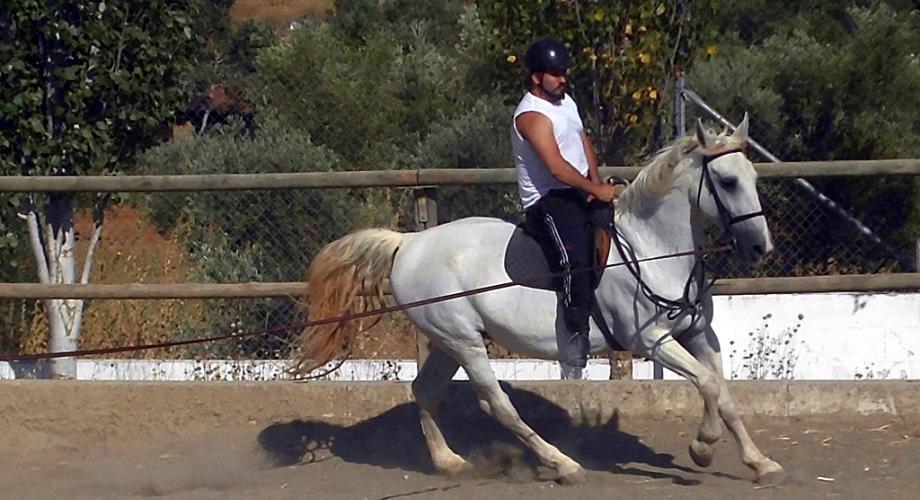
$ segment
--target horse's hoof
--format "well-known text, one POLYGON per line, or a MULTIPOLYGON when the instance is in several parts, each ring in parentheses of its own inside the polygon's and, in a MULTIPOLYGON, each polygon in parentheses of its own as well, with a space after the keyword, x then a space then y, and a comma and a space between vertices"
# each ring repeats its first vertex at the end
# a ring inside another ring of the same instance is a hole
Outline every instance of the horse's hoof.
POLYGON ((778 464, 776 462, 770 461, 771 463, 763 472, 759 473, 756 481, 758 484, 769 485, 779 484, 785 481, 787 477, 785 470, 778 464))
POLYGON ((574 467, 567 468, 567 470, 559 469, 559 476, 557 480, 560 484, 568 486, 580 484, 584 483, 586 480, 586 474, 584 469, 579 465, 575 463, 574 467))
POLYGON ((693 461, 697 466, 705 468, 710 466, 712 462, 714 454, 714 450, 712 446, 695 439, 694 438, 689 447, 689 453, 693 461))
POLYGON ((454 477, 462 475, 470 471, 473 467, 469 462, 457 455, 454 455, 453 457, 439 461, 436 465, 436 468, 440 473, 449 477, 454 477))

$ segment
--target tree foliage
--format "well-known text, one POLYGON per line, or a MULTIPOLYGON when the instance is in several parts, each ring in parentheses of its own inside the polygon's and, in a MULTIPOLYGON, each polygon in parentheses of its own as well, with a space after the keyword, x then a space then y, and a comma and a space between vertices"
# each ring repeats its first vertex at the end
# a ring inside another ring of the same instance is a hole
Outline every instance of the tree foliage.
POLYGON ((6 173, 41 174, 77 174, 124 167, 136 152, 156 142, 158 128, 186 99, 183 77, 197 55, 199 38, 192 30, 192 17, 197 9, 194 1, 150 1, 133 0, 108 3, 104 1, 8 0, 0 8, 0 94, 0 126, 5 132, 0 138, 0 170, 6 173))
MULTIPOLYGON (((158 141, 158 129, 187 99, 184 77, 199 50, 200 40, 191 27, 199 5, 197 0, 128 0, 109 4, 104 1, 8 0, 0 5, 0 153, 0 173, 27 175, 74 175, 117 171, 128 167, 137 152, 158 141)), ((98 197, 94 229, 86 261, 79 272, 75 254, 74 199, 73 194, 23 195, 17 208, 25 220, 39 281, 43 283, 87 282, 92 261, 91 253, 101 231, 103 210, 108 197, 98 197)), ((49 350, 75 349, 82 320, 83 300, 50 299, 43 302, 50 329, 49 350)), ((54 361, 54 375, 74 375, 74 364, 54 361)), ((24 244, 17 244, 11 257, 22 257, 24 244)), ((15 236, 26 241, 22 231, 15 236)))
POLYGON ((690 67, 710 32, 710 21, 714 15, 712 1, 700 0, 666 2, 659 0, 565 2, 559 1, 522 2, 515 0, 483 0, 478 3, 479 11, 490 35, 490 63, 498 69, 497 80, 504 92, 515 100, 521 92, 520 83, 524 75, 523 54, 529 44, 538 38, 552 36, 565 42, 575 58, 569 81, 603 161, 609 164, 623 164, 650 153, 650 149, 660 145, 667 132, 665 128, 670 108, 671 82, 676 73, 690 67))
MULTIPOLYGON (((723 41, 716 56, 697 66, 690 76, 690 85, 711 104, 724 113, 739 115, 744 109, 752 114, 752 136, 784 160, 821 160, 915 158, 920 154, 920 53, 920 12, 913 6, 899 7, 904 2, 870 2, 823 2, 814 2, 777 9, 772 2, 727 2, 723 41)), ((910 245, 920 230, 920 179, 863 177, 852 179, 815 180, 822 190, 896 245, 910 245)))
POLYGON ((336 2, 334 14, 328 23, 303 23, 286 42, 264 52, 258 60, 258 77, 248 94, 251 101, 264 103, 277 111, 286 125, 306 132, 317 142, 330 147, 356 168, 402 168, 434 128, 468 112, 470 107, 489 91, 491 84, 472 72, 478 62, 475 56, 481 43, 474 11, 457 2, 446 1, 430 2, 349 0, 336 2))
MULTIPOLYGON (((343 168, 372 169, 478 167, 507 166, 510 153, 508 131, 512 109, 495 89, 495 81, 487 77, 488 36, 474 7, 447 0, 434 2, 349 0, 337 2, 328 23, 303 23, 285 42, 262 52, 257 61, 257 75, 246 96, 277 113, 284 126, 307 133, 315 143, 328 147, 344 159, 343 168)), ((513 217, 519 202, 503 189, 484 189, 476 193, 442 189, 441 221, 471 213, 513 217)), ((411 220, 401 220, 402 227, 411 227, 411 220)))

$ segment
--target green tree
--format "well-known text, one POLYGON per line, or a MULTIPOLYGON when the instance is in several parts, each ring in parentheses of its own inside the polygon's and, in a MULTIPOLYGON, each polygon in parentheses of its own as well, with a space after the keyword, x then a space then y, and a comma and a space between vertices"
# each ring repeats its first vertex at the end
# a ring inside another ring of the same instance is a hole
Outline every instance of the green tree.
POLYGON ((492 39, 490 63, 498 69, 497 82, 509 99, 517 100, 524 74, 523 55, 530 42, 550 35, 566 43, 575 59, 569 80, 601 159, 606 164, 624 164, 645 156, 664 139, 670 107, 671 83, 676 72, 688 69, 710 33, 710 23, 714 16, 712 1, 690 0, 671 2, 656 0, 566 2, 559 1, 525 2, 517 0, 481 0, 478 4, 479 12, 492 39))
POLYGON ((288 126, 306 132, 316 143, 326 145, 343 157, 352 168, 401 168, 406 154, 411 154, 437 124, 463 113, 484 94, 490 93, 491 82, 472 73, 477 61, 470 55, 482 51, 475 46, 479 42, 467 29, 476 24, 474 10, 451 1, 443 0, 424 8, 417 2, 383 2, 339 1, 328 23, 305 23, 291 34, 286 42, 263 52, 257 60, 258 77, 246 94, 248 100, 276 110, 281 120, 288 126))
MULTIPOLYGON (((162 0, 154 1, 128 0, 110 3, 104 1, 8 0, 0 6, 0 114, 0 169, 4 174, 39 175, 74 175, 120 171, 126 167, 137 152, 157 141, 156 129, 186 101, 184 76, 201 47, 193 28, 192 19, 198 8, 197 1, 162 0)), ((70 193, 24 196, 19 208, 26 221, 38 276, 42 283, 84 283, 89 280, 93 252, 102 227, 106 196, 97 197, 94 229, 82 270, 77 270, 73 216, 75 197, 70 193)), ((51 333, 48 346, 53 352, 76 349, 84 304, 81 300, 49 300, 44 303, 51 333)), ((74 363, 64 360, 52 366, 55 376, 72 376, 74 363)))
MULTIPOLYGON (((508 136, 511 108, 494 88, 495 80, 487 77, 489 36, 478 17, 475 7, 445 0, 437 2, 392 1, 388 2, 339 1, 328 23, 305 23, 284 42, 261 53, 257 61, 257 78, 246 94, 250 100, 276 112, 284 126, 307 133, 315 143, 326 146, 343 158, 342 168, 358 169, 431 168, 507 166, 511 157, 508 136)), ((472 213, 506 216, 517 209, 516 198, 509 198, 507 190, 485 189, 479 194, 464 194, 457 190, 442 190, 442 220, 472 213)))

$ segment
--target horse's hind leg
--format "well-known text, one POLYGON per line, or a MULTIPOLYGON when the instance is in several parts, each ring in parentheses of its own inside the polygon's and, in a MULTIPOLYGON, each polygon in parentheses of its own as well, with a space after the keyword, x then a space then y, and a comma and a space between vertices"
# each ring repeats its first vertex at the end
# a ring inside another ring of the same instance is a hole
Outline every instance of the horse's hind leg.
POLYGON ((467 462, 453 451, 447 444, 436 421, 440 403, 448 387, 450 381, 460 365, 442 350, 432 344, 427 358, 412 385, 413 394, 419 407, 419 412, 421 428, 434 465, 439 472, 449 474, 457 474, 467 466, 467 462))
MULTIPOLYGON (((763 454, 752 440, 736 409, 735 404, 723 375, 723 368, 718 339, 712 329, 707 329, 706 333, 689 338, 682 343, 699 362, 714 375, 715 380, 719 387, 717 403, 717 412, 734 438, 741 461, 756 472, 758 482, 773 482, 783 477, 784 471, 780 465, 763 454)), ((700 466, 698 459, 711 461, 713 453, 711 443, 702 444, 697 439, 691 445, 691 455, 700 466)))
POLYGON ((522 420, 507 395, 501 388, 490 366, 484 345, 462 351, 459 357, 461 365, 467 373, 478 397, 481 408, 507 428, 521 441, 535 452, 542 463, 557 470, 560 481, 567 484, 579 483, 585 481, 585 473, 582 467, 555 447, 544 440, 526 424, 522 420))

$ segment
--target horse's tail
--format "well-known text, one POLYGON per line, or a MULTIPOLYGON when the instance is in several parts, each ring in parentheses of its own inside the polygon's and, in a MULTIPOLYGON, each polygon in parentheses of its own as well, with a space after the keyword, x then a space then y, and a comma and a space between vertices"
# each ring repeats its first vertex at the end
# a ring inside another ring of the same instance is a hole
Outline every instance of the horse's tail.
MULTIPOLYGON (((308 275, 308 296, 306 304, 310 322, 362 312, 383 304, 386 281, 390 274, 395 254, 403 240, 404 234, 385 229, 377 228, 357 231, 330 243, 320 250, 311 263, 308 275)), ((343 354, 348 355, 354 335, 370 328, 379 321, 380 315, 367 319, 347 320, 305 328, 300 337, 299 355, 292 370, 295 375, 304 375, 343 354)))

